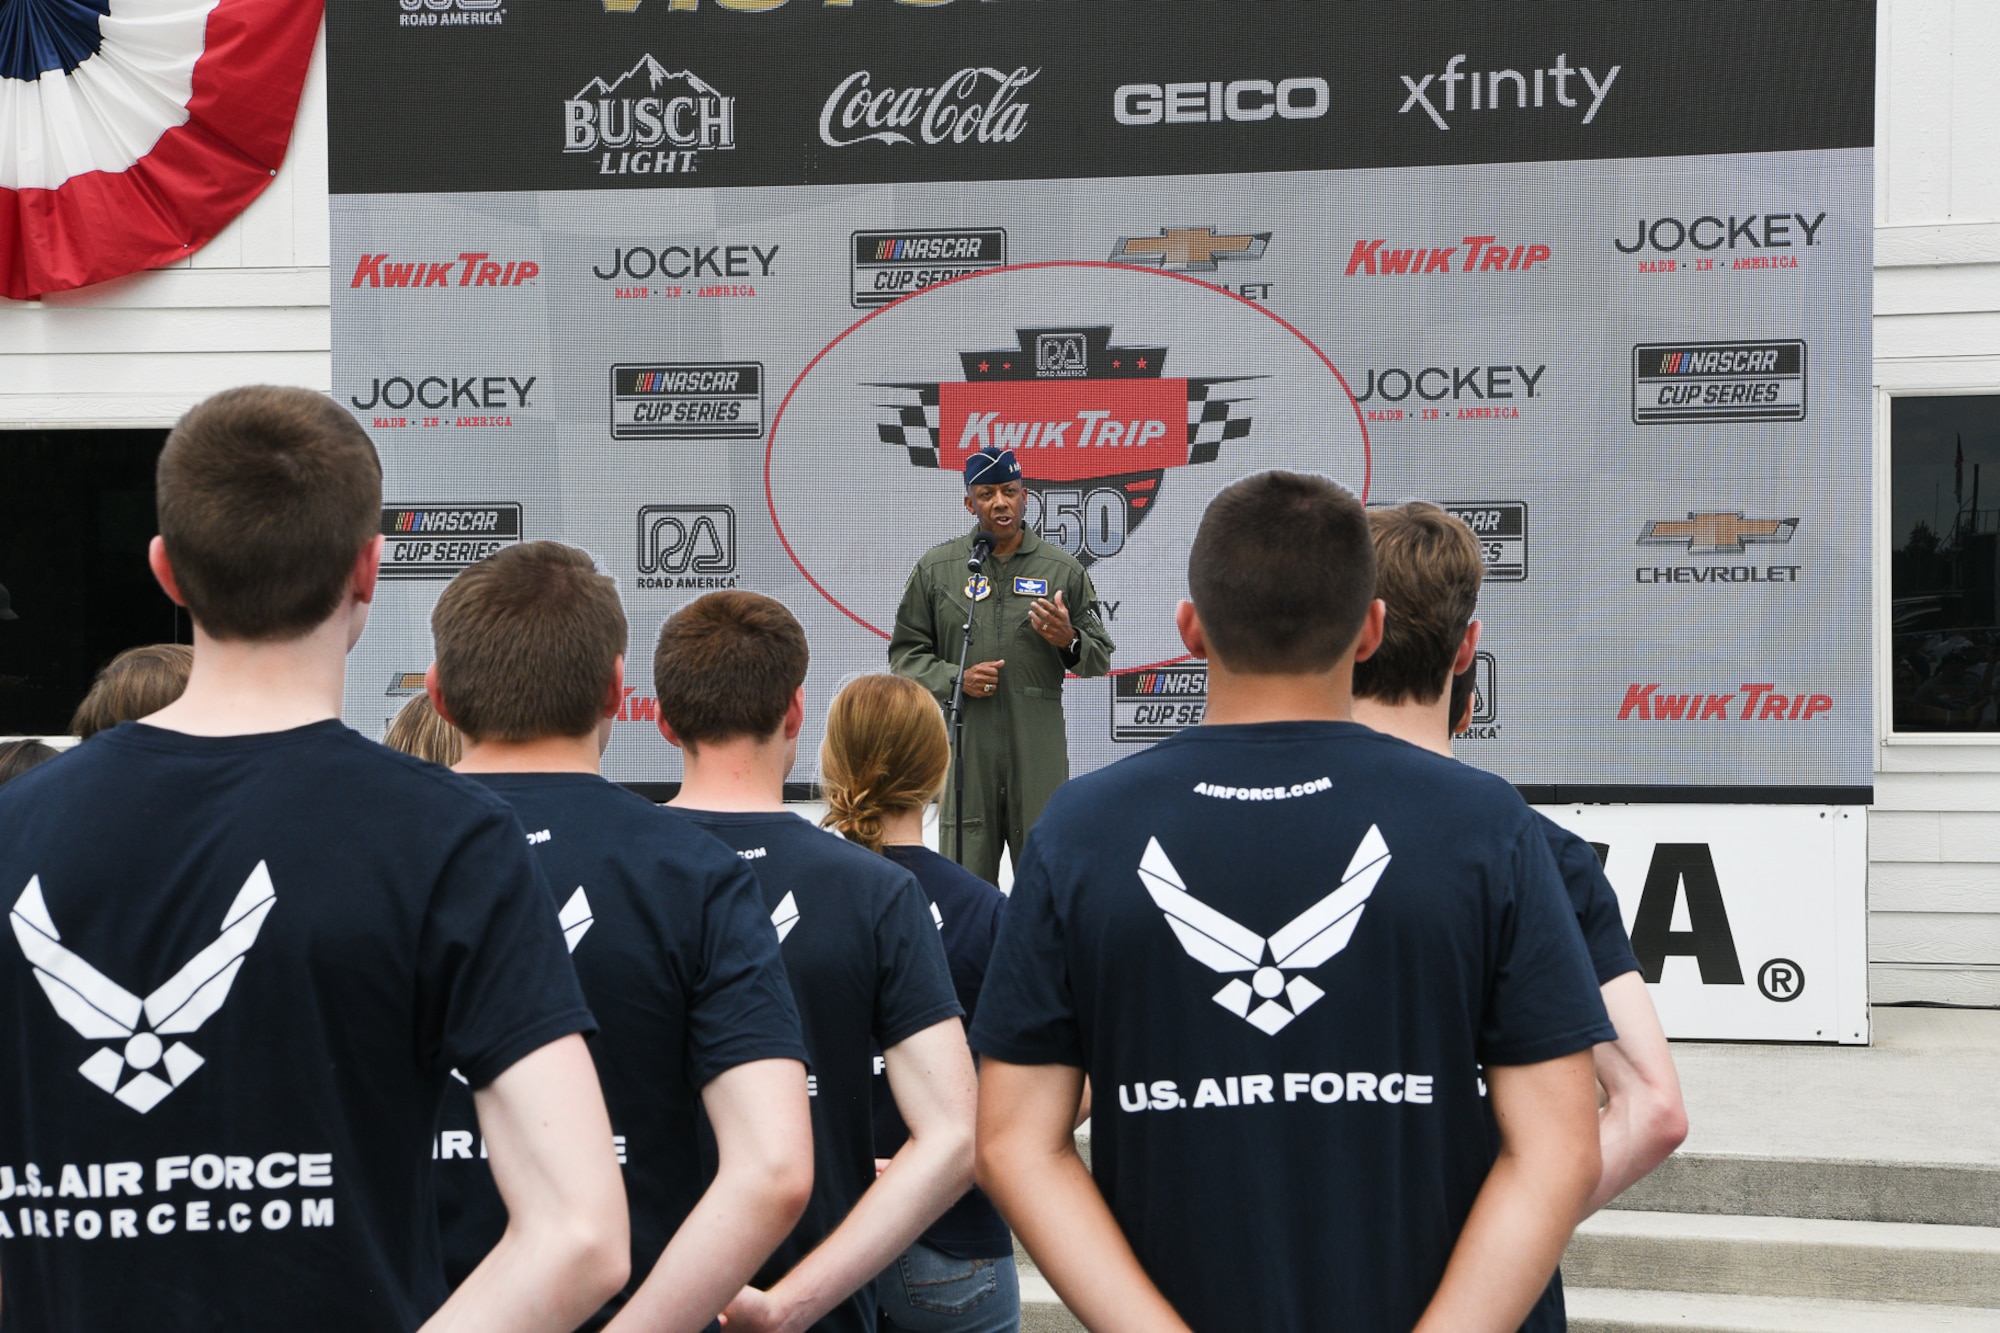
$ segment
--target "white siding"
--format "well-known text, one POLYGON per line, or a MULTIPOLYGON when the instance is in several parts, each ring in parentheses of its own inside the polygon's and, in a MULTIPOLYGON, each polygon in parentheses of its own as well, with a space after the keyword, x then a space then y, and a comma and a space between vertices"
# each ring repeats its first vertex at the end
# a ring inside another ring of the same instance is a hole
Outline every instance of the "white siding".
POLYGON ((330 325, 328 309, 327 125, 323 50, 316 47, 286 163, 263 194, 205 248, 167 267, 35 302, 0 301, 0 428, 40 426, 167 426, 207 394, 236 384, 271 382, 330 389, 330 325))
MULTIPOLYGON (((1878 389, 1889 392, 2000 392, 2000 85, 1991 72, 2000 57, 2000 5, 1988 0, 1884 0, 1879 17, 1874 351, 1878 389)), ((1914 1001, 2000 1005, 2000 743, 1954 738, 1936 743, 1888 737, 1887 691, 1878 681, 1876 806, 1870 816, 1871 997, 1877 1002, 1914 1001)), ((1889 537, 1885 514, 1876 523, 1878 674, 1886 679, 1889 537)), ((1886 509, 1886 413, 1878 413, 1878 509, 1886 509)))

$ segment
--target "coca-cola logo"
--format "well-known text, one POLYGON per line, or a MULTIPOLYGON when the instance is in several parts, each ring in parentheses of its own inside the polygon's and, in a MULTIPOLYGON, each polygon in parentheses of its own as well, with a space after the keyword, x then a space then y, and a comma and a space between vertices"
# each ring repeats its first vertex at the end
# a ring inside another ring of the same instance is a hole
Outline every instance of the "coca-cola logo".
POLYGON ((868 70, 855 71, 838 85, 823 105, 819 123, 820 137, 827 146, 841 148, 872 141, 890 145, 914 143, 919 136, 925 144, 1012 143, 1026 131, 1029 104, 1016 98, 1041 72, 1021 65, 1010 72, 991 67, 970 67, 959 70, 935 86, 876 87, 868 70))

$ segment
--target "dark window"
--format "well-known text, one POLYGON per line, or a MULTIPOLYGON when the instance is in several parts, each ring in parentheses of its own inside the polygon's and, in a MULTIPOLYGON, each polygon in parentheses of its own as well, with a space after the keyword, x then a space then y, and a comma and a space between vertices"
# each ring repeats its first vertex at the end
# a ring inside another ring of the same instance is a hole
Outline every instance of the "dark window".
POLYGON ((2000 395, 1899 397, 1892 404, 1891 459, 1892 624, 1894 728, 1899 731, 2000 731, 2000 395))
POLYGON ((188 621, 159 589, 147 567, 147 545, 156 531, 153 469, 167 432, 163 430, 0 431, 0 578, 17 619, 0 619, 0 734, 65 734, 72 715, 100 667, 120 650, 148 643, 191 640, 188 621))

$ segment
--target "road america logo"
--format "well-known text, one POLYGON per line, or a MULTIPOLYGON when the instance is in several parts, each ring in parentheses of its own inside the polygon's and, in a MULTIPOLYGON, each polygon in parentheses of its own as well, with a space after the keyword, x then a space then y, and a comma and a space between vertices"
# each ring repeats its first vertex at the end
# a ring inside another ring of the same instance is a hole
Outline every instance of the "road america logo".
POLYGON ((1340 885, 1266 939, 1191 895, 1156 837, 1149 840, 1138 871, 1142 882, 1187 955, 1218 973, 1252 974, 1247 983, 1238 975, 1212 996, 1215 1002, 1271 1036, 1276 1034, 1325 995, 1303 972, 1320 966, 1347 947, 1372 894, 1391 857, 1377 827, 1371 825, 1352 857, 1340 885))
POLYGON ((969 454, 987 446, 1015 449, 1030 496, 1027 523, 1086 566, 1116 556, 1152 511, 1169 470, 1216 461, 1224 444, 1250 435, 1252 419, 1223 387, 1261 377, 1167 378, 1162 372, 1169 350, 1163 346, 1113 346, 1111 325, 1058 328, 1019 328, 1016 347, 960 353, 965 382, 876 384, 891 397, 877 431, 883 443, 904 448, 913 466, 958 471, 969 454))
POLYGON ((219 936, 144 1000, 121 987, 63 945, 44 899, 38 876, 31 877, 9 916, 18 945, 59 1017, 84 1038, 123 1044, 102 1046, 78 1068, 85 1079, 141 1114, 147 1113, 206 1063, 201 1056, 180 1040, 166 1046, 160 1038, 193 1034, 222 1007, 248 950, 253 946, 276 897, 266 862, 258 861, 224 916, 219 936))

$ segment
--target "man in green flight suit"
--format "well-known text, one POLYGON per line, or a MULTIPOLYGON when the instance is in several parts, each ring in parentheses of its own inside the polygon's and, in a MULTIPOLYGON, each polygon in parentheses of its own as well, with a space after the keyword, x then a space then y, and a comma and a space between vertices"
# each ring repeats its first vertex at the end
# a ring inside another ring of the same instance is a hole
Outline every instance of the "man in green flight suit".
POLYGON ((977 520, 975 529, 932 548, 919 559, 905 588, 888 648, 890 669, 923 684, 948 708, 958 667, 968 604, 972 609, 971 666, 965 671, 963 740, 964 794, 963 849, 954 846, 955 805, 948 782, 940 827, 940 849, 982 878, 997 884, 1003 842, 1018 867, 1026 836, 1054 790, 1069 777, 1062 695, 1065 671, 1089 678, 1106 673, 1115 646, 1099 620, 1092 582, 1075 558, 1024 528, 1026 492, 1014 451, 987 447, 967 457, 965 509, 977 520), (981 531, 992 536, 992 552, 980 576, 967 570, 975 538, 981 531))

